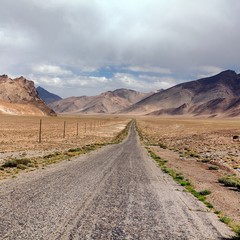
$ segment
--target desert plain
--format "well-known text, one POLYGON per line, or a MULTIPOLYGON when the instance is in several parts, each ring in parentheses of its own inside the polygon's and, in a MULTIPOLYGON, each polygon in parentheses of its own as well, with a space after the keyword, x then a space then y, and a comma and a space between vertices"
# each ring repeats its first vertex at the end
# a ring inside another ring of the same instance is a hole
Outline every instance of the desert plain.
MULTIPOLYGON (((233 140, 233 136, 240 135, 240 119, 219 119, 207 118, 203 119, 189 118, 175 118, 141 117, 136 117, 138 131, 143 144, 160 157, 166 160, 166 166, 182 174, 193 184, 197 191, 209 191, 210 193, 206 198, 214 207, 208 211, 214 211, 224 221, 231 221, 234 226, 238 226, 240 219, 240 201, 239 190, 230 187, 226 187, 218 181, 220 178, 227 175, 235 175, 239 177, 240 173, 240 141, 233 140)), ((0 115, 0 164, 15 158, 31 158, 35 159, 71 149, 77 149, 88 145, 101 144, 107 144, 114 141, 117 135, 126 127, 127 123, 131 120, 130 116, 101 115, 89 116, 33 117, 13 116, 0 115), (39 138, 40 128, 40 118, 42 122, 41 129, 41 143, 39 138)), ((33 171, 36 168, 25 169, 9 170, 6 174, 6 169, 1 169, 1 179, 12 177, 17 177, 18 173, 25 174, 29 171, 33 171)), ((71 156, 68 151, 68 158, 64 160, 68 160, 71 156)), ((46 167, 44 164, 39 167, 46 167)))

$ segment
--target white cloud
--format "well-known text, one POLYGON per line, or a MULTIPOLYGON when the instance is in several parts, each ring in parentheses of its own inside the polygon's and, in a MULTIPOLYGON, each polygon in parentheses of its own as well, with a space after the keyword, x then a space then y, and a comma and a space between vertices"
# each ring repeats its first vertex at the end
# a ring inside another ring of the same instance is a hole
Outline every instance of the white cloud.
POLYGON ((32 70, 33 70, 34 73, 48 75, 60 76, 65 75, 72 75, 72 72, 68 70, 62 69, 61 67, 52 65, 48 65, 42 64, 44 65, 37 65, 33 66, 32 70))
POLYGON ((113 90, 121 88, 126 88, 135 90, 143 92, 147 92, 154 91, 160 89, 165 89, 175 85, 176 82, 174 78, 143 75, 136 76, 132 74, 120 73, 116 73, 113 77, 109 78, 103 77, 98 77, 78 75, 72 75, 61 77, 47 76, 41 76, 41 77, 34 75, 28 76, 32 79, 35 79, 36 84, 46 88, 47 89, 57 89, 58 92, 54 91, 58 94, 63 97, 71 96, 73 95, 77 96, 84 95, 93 95, 98 94, 105 91, 113 90), (59 91, 59 88, 64 89, 59 91))
POLYGON ((72 95, 69 91, 64 91, 69 85, 73 93, 88 93, 103 91, 109 88, 129 87, 145 90, 152 88, 165 88, 181 81, 190 75, 193 79, 218 73, 223 69, 239 69, 240 34, 238 30, 240 23, 240 1, 234 0, 197 0, 193 1, 185 0, 148 0, 144 1, 134 0, 51 0, 47 1, 33 0, 18 1, 14 0, 1 0, 0 17, 0 73, 5 74, 31 76, 47 86, 63 87, 62 93, 72 95), (132 74, 127 75, 122 73, 127 71, 132 74), (140 76, 145 74, 145 79, 140 76), (167 78, 162 80, 162 75, 167 78))
POLYGON ((167 77, 151 76, 143 75, 135 76, 130 74, 118 73, 117 72, 113 78, 112 82, 123 87, 129 88, 145 92, 152 91, 159 89, 165 89, 173 86, 176 84, 176 80, 173 78, 167 77))
POLYGON ((48 77, 50 76, 46 77, 47 76, 43 77, 38 77, 40 78, 32 76, 33 79, 34 77, 34 81, 36 85, 41 86, 46 86, 55 87, 53 86, 58 87, 63 86, 63 82, 61 78, 57 77, 48 77))
POLYGON ((151 66, 130 66, 125 69, 127 69, 134 72, 152 73, 168 74, 171 74, 172 73, 170 69, 166 68, 155 67, 151 66))
POLYGON ((202 78, 207 77, 218 74, 219 73, 223 71, 225 69, 219 68, 221 67, 211 66, 200 66, 193 68, 196 72, 197 70, 197 75, 196 73, 197 78, 202 78))

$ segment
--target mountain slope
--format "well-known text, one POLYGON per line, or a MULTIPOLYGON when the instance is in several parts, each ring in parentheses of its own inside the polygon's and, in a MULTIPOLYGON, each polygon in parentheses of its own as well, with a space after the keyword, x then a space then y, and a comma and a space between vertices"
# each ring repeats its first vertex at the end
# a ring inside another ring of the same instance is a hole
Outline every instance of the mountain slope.
POLYGON ((62 98, 59 96, 50 92, 43 88, 39 86, 36 89, 40 98, 47 104, 51 103, 52 102, 61 100, 62 98))
POLYGON ((119 89, 114 91, 109 91, 96 96, 88 96, 72 97, 57 101, 49 104, 49 106, 59 113, 79 114, 84 113, 92 114, 95 113, 114 113, 128 107, 133 104, 141 100, 150 94, 148 94, 139 92, 127 89, 119 89))
MULTIPOLYGON (((219 100, 218 106, 218 110, 212 112, 224 112, 223 104, 220 106, 221 99, 234 99, 240 97, 240 76, 233 71, 228 70, 218 74, 214 76, 193 81, 180 84, 166 90, 154 94, 131 106, 123 111, 123 113, 138 114, 147 114, 160 115, 164 114, 171 115, 179 115, 186 114, 199 115, 210 114, 212 108, 214 108, 214 102, 210 102, 215 100, 219 100)), ((230 109, 228 109, 229 113, 230 115, 230 109)))
POLYGON ((39 97, 35 87, 34 86, 34 82, 28 80, 23 77, 18 78, 14 79, 9 78, 7 75, 2 75, 0 78, 0 112, 7 114, 20 114, 43 115, 56 115, 54 111, 47 106, 39 97))

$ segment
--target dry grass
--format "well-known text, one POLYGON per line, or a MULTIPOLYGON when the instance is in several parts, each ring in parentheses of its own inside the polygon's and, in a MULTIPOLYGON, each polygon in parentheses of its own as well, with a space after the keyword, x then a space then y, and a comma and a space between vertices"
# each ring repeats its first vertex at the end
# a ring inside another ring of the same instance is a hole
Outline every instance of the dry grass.
POLYGON ((27 150, 60 150, 96 143, 104 143, 110 141, 125 127, 129 119, 121 117, 101 116, 92 116, 70 117, 41 117, 42 121, 42 142, 38 143, 39 137, 39 124, 40 118, 29 116, 28 117, 0 115, 0 152, 27 150), (66 123, 66 131, 65 138, 63 138, 63 132, 64 120, 66 123), (78 125, 78 135, 77 132, 77 123, 78 125))

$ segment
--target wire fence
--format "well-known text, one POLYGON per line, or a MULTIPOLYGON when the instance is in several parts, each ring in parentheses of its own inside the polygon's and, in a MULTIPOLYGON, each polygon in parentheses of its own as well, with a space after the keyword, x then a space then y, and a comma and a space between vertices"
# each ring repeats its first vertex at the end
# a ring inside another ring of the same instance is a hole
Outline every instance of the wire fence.
POLYGON ((82 117, 45 117, 41 118, 37 117, 2 116, 0 117, 0 151, 12 151, 22 149, 37 149, 66 148, 75 145, 91 144, 97 142, 104 142, 108 141, 116 135, 124 126, 128 120, 115 117, 114 118, 82 117))

